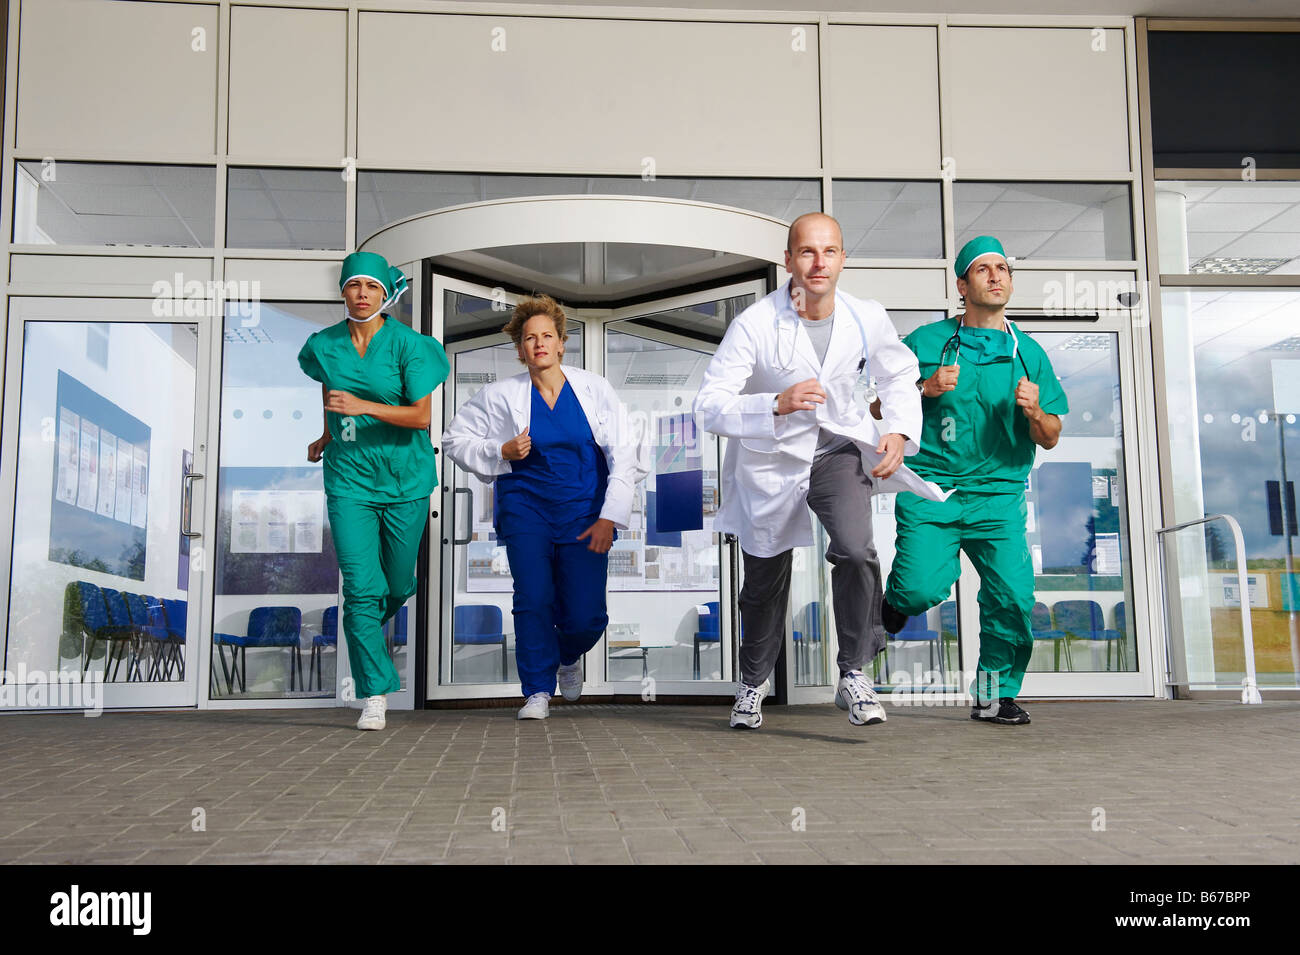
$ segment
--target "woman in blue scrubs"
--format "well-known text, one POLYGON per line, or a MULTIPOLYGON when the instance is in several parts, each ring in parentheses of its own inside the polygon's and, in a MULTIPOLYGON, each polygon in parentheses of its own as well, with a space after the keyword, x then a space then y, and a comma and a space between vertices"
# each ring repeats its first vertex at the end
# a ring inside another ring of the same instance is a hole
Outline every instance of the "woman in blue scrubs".
POLYGON ((635 484, 647 473, 647 449, 610 384, 599 375, 561 365, 567 334, 565 312, 547 295, 521 301, 503 332, 510 336, 527 373, 483 387, 458 414, 444 434, 444 448, 453 461, 487 481, 495 481, 494 516, 497 537, 505 546, 514 581, 513 611, 518 669, 525 701, 519 719, 545 719, 557 684, 566 701, 579 699, 582 685, 581 658, 600 638, 608 622, 606 607, 607 557, 618 528, 627 529, 635 484))
POLYGON ((408 287, 406 277, 378 254, 357 252, 344 259, 339 282, 347 310, 346 320, 311 334, 298 356, 302 371, 322 384, 326 431, 307 449, 310 462, 324 459, 323 474, 331 532, 343 580, 343 626, 357 698, 365 701, 357 729, 376 730, 385 728, 386 694, 400 690, 400 678, 387 650, 383 627, 416 591, 415 563, 428 518, 428 498, 437 485, 434 451, 428 432, 432 391, 447 378, 449 363, 441 344, 384 314, 408 287))

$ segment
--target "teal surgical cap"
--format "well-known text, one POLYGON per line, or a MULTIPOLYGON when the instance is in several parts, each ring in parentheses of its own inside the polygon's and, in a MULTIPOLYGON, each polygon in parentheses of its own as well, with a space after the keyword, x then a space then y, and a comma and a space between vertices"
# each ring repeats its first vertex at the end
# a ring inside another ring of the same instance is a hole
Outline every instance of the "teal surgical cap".
POLYGON ((401 270, 390 266, 384 257, 372 252, 354 252, 346 257, 342 264, 339 282, 340 291, 352 278, 365 277, 373 279, 383 286, 386 297, 380 308, 386 309, 392 306, 408 288, 408 282, 401 270))
POLYGON ((1006 255, 1002 245, 995 237, 985 235, 974 238, 963 245, 957 257, 955 265, 955 273, 958 278, 964 278, 971 265, 978 259, 989 254, 995 254, 1006 260, 1006 255))

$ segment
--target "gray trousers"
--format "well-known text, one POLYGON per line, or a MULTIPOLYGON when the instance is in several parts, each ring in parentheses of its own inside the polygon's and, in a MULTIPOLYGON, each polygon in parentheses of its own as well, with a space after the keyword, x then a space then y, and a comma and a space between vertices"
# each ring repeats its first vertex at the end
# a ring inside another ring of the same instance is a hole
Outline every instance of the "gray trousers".
MULTIPOLYGON (((873 540, 871 503, 872 479, 864 471, 859 450, 851 444, 816 458, 812 466, 807 502, 830 536, 825 558, 832 564, 832 592, 839 648, 838 663, 841 673, 861 669, 883 649, 888 639, 878 616, 882 592, 879 563, 873 540)), ((742 644, 738 654, 743 682, 756 687, 773 672, 784 638, 791 580, 792 550, 770 557, 758 557, 743 552, 744 581, 739 600, 742 626, 742 644)))

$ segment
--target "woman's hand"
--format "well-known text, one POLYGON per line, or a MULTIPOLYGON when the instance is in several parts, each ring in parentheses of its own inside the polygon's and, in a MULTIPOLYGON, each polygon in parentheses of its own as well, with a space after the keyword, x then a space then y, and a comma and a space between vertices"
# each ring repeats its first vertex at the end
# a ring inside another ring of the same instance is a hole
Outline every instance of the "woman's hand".
POLYGON ((604 554, 608 552, 612 546, 615 527, 611 520, 600 518, 576 539, 580 541, 590 537, 590 541, 588 545, 589 550, 597 553, 604 554))
POLYGON ((509 461, 521 460, 527 457, 531 449, 531 440, 528 435, 529 428, 527 427, 518 435, 502 445, 501 454, 503 459, 509 461))
POLYGON ((308 460, 313 463, 321 461, 325 447, 332 439, 328 432, 310 444, 308 450, 308 460))
POLYGON ((326 411, 351 416, 367 414, 370 403, 345 391, 337 390, 329 390, 325 399, 324 407, 326 411))

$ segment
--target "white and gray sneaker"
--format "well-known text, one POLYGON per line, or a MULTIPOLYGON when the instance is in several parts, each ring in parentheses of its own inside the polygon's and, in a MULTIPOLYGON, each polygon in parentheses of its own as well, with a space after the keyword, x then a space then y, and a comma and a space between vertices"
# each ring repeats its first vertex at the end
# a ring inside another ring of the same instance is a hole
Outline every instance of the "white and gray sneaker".
POLYGON ((762 724, 761 704, 769 690, 769 681, 765 680, 757 687, 742 683, 738 687, 730 718, 730 727, 735 728, 759 728, 762 724))
POLYGON ((541 720, 547 718, 549 714, 549 706, 550 694, 540 691, 529 696, 524 705, 518 712, 517 716, 518 720, 533 719, 541 720))
POLYGON ((386 696, 382 695, 366 697, 361 715, 357 723, 357 729, 362 730, 383 730, 386 725, 386 696))
POLYGON ((557 670, 557 683, 561 694, 566 701, 574 702, 581 698, 583 678, 581 660, 569 665, 560 665, 557 670))
POLYGON ((862 671, 854 670, 841 677, 836 691, 835 702, 840 709, 848 711, 850 722, 855 725, 872 725, 885 722, 887 718, 884 709, 872 685, 865 677, 862 671))

